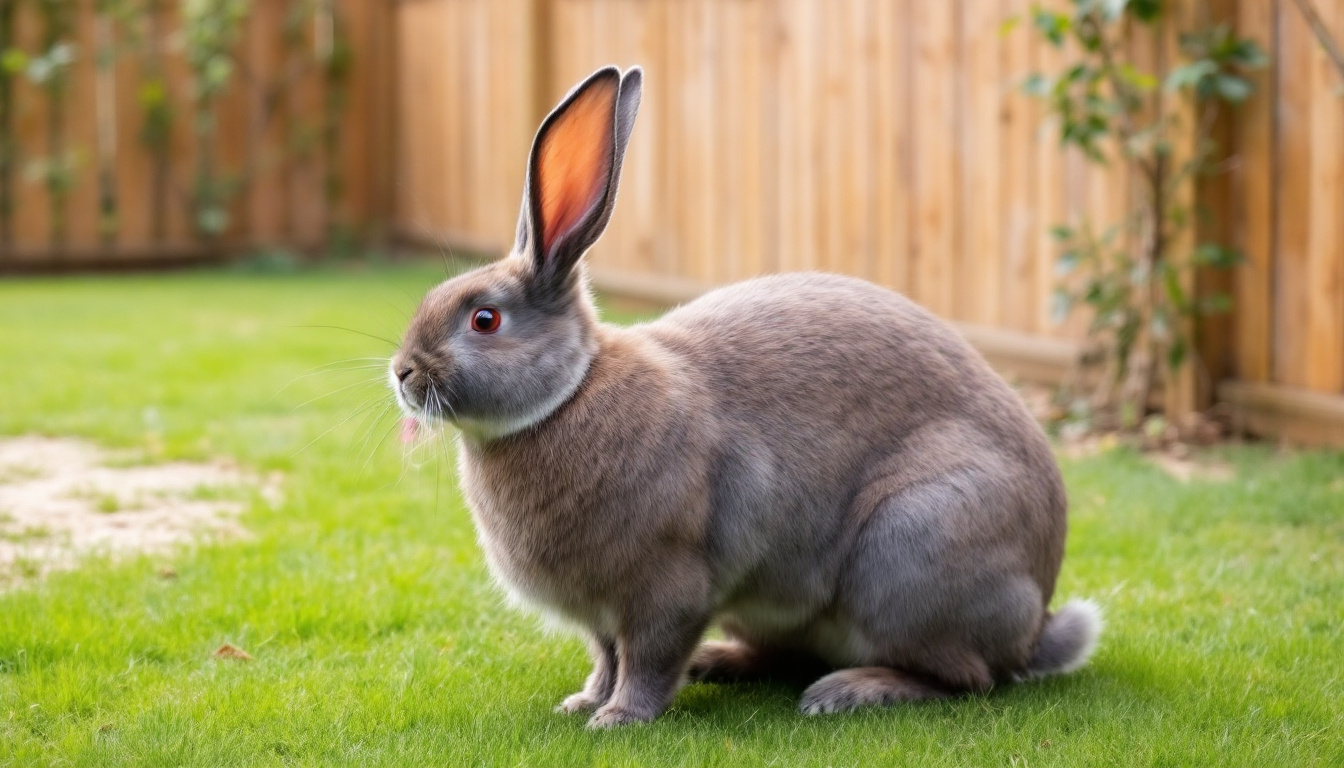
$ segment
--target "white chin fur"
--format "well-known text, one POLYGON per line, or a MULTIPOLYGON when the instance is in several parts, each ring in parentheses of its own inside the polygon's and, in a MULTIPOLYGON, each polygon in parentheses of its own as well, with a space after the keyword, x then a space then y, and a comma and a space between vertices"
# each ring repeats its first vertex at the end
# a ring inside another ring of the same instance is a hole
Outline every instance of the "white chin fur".
POLYGON ((587 374, 587 366, 578 371, 565 386, 557 389, 549 398, 534 408, 515 416, 503 419, 478 419, 467 417, 460 417, 454 420, 455 425, 466 435, 474 440, 485 442, 508 436, 525 430, 545 420, 571 398, 583 381, 587 374))
POLYGON ((478 419, 469 417, 447 418, 442 416, 432 417, 423 409, 415 408, 408 403, 402 393, 394 372, 388 369, 389 385, 394 393, 397 402, 404 414, 417 419, 424 424, 440 421, 451 423, 472 439, 483 442, 497 439, 523 431, 545 420, 570 398, 582 383, 587 374, 586 364, 565 386, 559 389, 549 398, 534 408, 519 415, 503 419, 478 419))

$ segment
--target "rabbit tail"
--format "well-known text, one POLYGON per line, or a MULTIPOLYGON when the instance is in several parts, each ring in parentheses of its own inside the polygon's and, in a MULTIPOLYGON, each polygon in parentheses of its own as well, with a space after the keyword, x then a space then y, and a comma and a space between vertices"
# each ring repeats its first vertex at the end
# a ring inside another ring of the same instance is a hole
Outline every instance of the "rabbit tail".
POLYGON ((1103 624, 1100 606, 1089 600, 1077 600, 1068 603, 1047 618, 1027 666, 1021 675, 1022 680, 1071 672, 1084 666, 1095 650, 1103 624))

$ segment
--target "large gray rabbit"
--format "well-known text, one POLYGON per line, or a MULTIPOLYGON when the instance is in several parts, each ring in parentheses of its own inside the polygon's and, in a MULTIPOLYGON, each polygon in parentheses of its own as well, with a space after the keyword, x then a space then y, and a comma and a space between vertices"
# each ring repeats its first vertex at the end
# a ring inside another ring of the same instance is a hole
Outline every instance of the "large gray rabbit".
POLYGON ((640 101, 642 71, 605 68, 585 80, 542 122, 530 155, 517 242, 507 258, 439 284, 426 296, 391 363, 391 383, 406 412, 424 422, 448 421, 460 428, 460 475, 490 568, 513 598, 581 627, 589 641, 595 666, 583 689, 559 705, 564 712, 592 711, 592 728, 649 720, 666 710, 684 680, 732 681, 814 674, 799 707, 810 714, 939 697, 1076 668, 1086 662, 1100 630, 1099 612, 1085 600, 1048 613, 1066 535, 1066 494, 1048 442, 1017 396, 948 325, 896 293, 856 279, 814 272, 764 277, 718 289, 650 323, 626 328, 599 322, 580 260, 604 230, 613 209, 621 164, 640 101), (729 640, 701 642, 713 622, 729 640))

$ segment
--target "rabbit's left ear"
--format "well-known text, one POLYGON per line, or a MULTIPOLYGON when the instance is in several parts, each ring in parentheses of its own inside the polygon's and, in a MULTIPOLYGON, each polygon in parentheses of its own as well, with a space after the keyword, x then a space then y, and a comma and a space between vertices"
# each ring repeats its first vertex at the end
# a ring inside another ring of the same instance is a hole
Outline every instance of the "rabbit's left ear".
POLYGON ((516 251, 532 258, 536 278, 554 286, 565 282, 578 260, 604 231, 614 206, 621 164, 639 106, 642 81, 641 69, 633 68, 623 75, 613 66, 599 70, 573 90, 543 122, 536 135, 529 159, 516 251))

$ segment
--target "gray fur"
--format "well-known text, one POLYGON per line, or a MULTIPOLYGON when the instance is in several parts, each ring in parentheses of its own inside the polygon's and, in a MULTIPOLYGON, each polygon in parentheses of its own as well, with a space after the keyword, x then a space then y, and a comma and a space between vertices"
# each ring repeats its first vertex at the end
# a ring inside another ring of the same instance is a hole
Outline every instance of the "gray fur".
MULTIPOLYGON (((1067 607, 1046 624, 1067 530, 1065 491, 1048 442, 1018 397, 948 325, 898 294, 853 278, 811 272, 764 277, 717 290, 648 324, 624 328, 598 322, 579 261, 567 280, 546 272, 525 248, 536 240, 525 215, 516 254, 446 282, 429 293, 409 328, 392 369, 413 371, 397 387, 402 405, 419 418, 449 420, 462 428, 460 475, 483 548, 495 578, 519 601, 561 616, 589 634, 596 667, 583 691, 562 703, 563 711, 596 710, 589 725, 599 727, 652 719, 669 706, 686 672, 699 679, 750 679, 798 670, 836 670, 808 690, 802 708, 819 712, 980 690, 1074 660, 1078 621, 1067 607), (484 302, 501 310, 505 321, 497 334, 479 335, 467 328, 471 310, 484 302), (731 643, 696 647, 713 621, 723 628, 731 643)), ((595 140, 624 143, 639 95, 623 82, 613 130, 594 131, 595 140)), ((605 203, 591 214, 605 221, 615 194, 613 173, 605 203)), ((602 226, 587 218, 574 229, 593 238, 602 226)), ((559 107, 581 97, 586 82, 559 107)))

